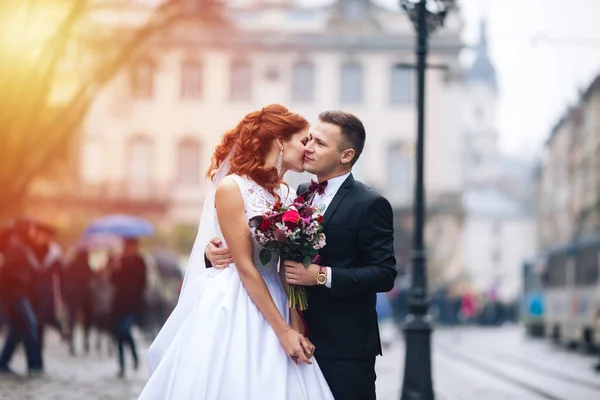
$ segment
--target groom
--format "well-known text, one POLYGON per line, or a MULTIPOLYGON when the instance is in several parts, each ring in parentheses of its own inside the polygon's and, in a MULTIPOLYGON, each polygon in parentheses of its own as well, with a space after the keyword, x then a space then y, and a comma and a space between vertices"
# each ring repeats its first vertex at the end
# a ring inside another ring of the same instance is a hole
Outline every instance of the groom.
MULTIPOLYGON (((325 111, 319 115, 319 121, 311 130, 311 136, 306 146, 304 170, 317 176, 318 182, 300 185, 297 193, 314 204, 325 207, 324 228, 327 243, 320 253, 320 265, 312 264, 308 267, 289 260, 284 261, 287 281, 292 284, 307 286, 308 308, 303 314, 308 328, 308 339, 316 346, 315 356, 335 398, 339 400, 375 400, 375 357, 382 354, 376 311, 376 293, 391 291, 396 275, 393 242, 393 213, 389 202, 370 188, 354 179, 351 172, 363 149, 366 135, 362 122, 352 114, 340 111, 325 111)), ((210 244, 205 254, 212 265, 227 265, 231 258, 227 251, 210 244)))

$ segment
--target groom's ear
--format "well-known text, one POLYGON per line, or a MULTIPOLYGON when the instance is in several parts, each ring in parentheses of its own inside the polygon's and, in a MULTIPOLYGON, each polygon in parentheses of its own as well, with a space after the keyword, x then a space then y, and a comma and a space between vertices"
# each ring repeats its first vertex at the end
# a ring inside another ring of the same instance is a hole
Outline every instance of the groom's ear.
POLYGON ((342 164, 347 164, 351 163, 355 156, 355 150, 351 148, 350 148, 348 149, 347 149, 342 152, 342 156, 341 160, 342 164))

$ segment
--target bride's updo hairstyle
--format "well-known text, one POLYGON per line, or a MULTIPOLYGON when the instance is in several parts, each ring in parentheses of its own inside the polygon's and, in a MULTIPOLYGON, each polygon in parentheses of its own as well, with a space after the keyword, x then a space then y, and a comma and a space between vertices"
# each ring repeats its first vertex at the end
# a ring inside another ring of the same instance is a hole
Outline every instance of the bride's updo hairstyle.
POLYGON ((216 148, 211 161, 211 165, 206 175, 210 180, 230 153, 231 155, 229 161, 230 165, 229 174, 245 175, 274 194, 274 189, 279 187, 282 181, 278 175, 276 168, 265 166, 266 158, 272 148, 273 143, 277 138, 283 142, 289 141, 294 134, 309 127, 309 122, 300 115, 292 113, 284 106, 277 104, 272 104, 248 114, 232 129, 225 133, 220 144, 216 148))

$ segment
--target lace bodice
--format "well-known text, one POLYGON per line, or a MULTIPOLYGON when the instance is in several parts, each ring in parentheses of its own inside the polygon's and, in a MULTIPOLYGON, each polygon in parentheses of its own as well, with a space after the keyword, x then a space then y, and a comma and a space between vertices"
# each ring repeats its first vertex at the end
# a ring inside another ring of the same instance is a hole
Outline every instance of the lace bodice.
MULTIPOLYGON (((235 175, 233 176, 240 189, 244 203, 245 215, 248 220, 253 217, 264 213, 268 209, 269 205, 275 203, 276 198, 264 188, 255 182, 246 177, 235 175)), ((267 265, 263 265, 259 256, 262 246, 253 238, 253 258, 255 266, 261 272, 277 271, 278 257, 273 256, 267 265)), ((277 193, 284 204, 291 204, 293 200, 293 195, 288 186, 282 184, 277 193)), ((215 221, 218 234, 222 237, 221 231, 217 221, 215 221)))

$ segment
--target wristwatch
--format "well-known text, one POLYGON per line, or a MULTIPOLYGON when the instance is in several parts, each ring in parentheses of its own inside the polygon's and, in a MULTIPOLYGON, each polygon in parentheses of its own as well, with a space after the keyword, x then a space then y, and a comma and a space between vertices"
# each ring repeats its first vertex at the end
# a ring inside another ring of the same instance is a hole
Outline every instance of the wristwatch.
POLYGON ((318 285, 325 285, 327 281, 327 271, 326 267, 320 266, 320 268, 319 272, 316 277, 316 281, 318 285))

